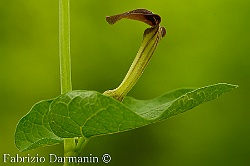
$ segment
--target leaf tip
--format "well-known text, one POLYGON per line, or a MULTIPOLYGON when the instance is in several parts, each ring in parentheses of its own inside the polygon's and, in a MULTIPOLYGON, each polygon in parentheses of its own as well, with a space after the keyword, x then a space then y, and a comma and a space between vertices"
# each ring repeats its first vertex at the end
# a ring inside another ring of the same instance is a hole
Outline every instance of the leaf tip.
POLYGON ((235 88, 239 88, 239 85, 233 85, 233 84, 231 85, 235 88))

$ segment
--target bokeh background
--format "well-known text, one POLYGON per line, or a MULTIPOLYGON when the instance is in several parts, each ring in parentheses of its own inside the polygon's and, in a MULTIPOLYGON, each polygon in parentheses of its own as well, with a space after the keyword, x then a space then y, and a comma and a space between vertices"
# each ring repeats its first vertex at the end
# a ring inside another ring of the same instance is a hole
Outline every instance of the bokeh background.
MULTIPOLYGON (((112 26, 105 22, 105 16, 116 14, 138 8, 145 8, 161 15, 162 19, 161 25, 166 27, 167 35, 160 43, 149 65, 136 85, 129 94, 135 98, 146 99, 153 98, 171 90, 183 87, 200 87, 220 82, 224 82, 239 85, 240 87, 214 101, 199 106, 192 110, 165 121, 131 131, 118 134, 103 136, 92 139, 86 147, 84 155, 92 154, 99 157, 106 152, 113 156, 110 165, 128 166, 149 166, 153 165, 160 166, 166 165, 171 166, 222 166, 250 166, 250 109, 249 105, 250 79, 250 31, 250 0, 242 0, 146 0, 121 1, 113 0, 71 0, 71 37, 72 77, 73 89, 80 89, 95 90, 100 92, 117 87, 125 75, 136 54, 141 43, 143 31, 149 26, 139 22, 128 20, 123 20, 112 26)), ((48 156, 49 152, 63 156, 63 146, 59 145, 42 148, 22 153, 18 151, 14 144, 14 131, 19 119, 27 113, 33 104, 41 100, 53 98, 60 95, 58 41, 58 0, 0 0, 0 107, 1 115, 0 126, 1 130, 0 139, 0 165, 12 165, 3 163, 3 153, 11 154, 48 156)), ((43 165, 63 165, 47 163, 43 165)))

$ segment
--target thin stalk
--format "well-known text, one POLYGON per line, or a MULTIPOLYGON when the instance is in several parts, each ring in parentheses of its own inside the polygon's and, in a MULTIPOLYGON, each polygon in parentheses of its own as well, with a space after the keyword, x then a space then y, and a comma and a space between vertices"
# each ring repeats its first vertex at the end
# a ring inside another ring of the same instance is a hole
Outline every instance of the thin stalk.
MULTIPOLYGON (((68 92, 72 90, 71 77, 71 69, 70 48, 70 12, 69 1, 71 0, 59 0, 59 46, 60 66, 60 72, 61 92, 62 94, 68 92)), ((70 156, 75 156, 79 155, 75 152, 76 142, 75 144, 75 139, 69 138, 65 139, 64 140, 64 155, 65 157, 70 156)), ((76 165, 76 163, 71 163, 65 162, 64 165, 67 166, 72 165, 76 165)))
POLYGON ((61 86, 61 93, 65 93, 72 90, 71 79, 71 68, 70 49, 70 26, 69 1, 71 0, 59 0, 59 48, 60 62, 60 66, 61 86))

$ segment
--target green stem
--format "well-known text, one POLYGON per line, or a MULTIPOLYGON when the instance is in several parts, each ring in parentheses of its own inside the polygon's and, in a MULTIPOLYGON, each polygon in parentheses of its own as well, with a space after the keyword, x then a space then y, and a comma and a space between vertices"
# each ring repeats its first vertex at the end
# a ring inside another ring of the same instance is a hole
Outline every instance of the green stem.
POLYGON ((59 0, 59 48, 60 62, 60 66, 61 86, 61 93, 65 93, 72 90, 71 79, 71 69, 70 50, 70 27, 69 0, 59 0))
MULTIPOLYGON (((72 90, 71 79, 71 69, 70 48, 70 14, 69 1, 71 0, 59 0, 59 46, 60 66, 61 94, 68 92, 72 90)), ((64 155, 65 157, 70 156, 76 156, 78 155, 75 151, 76 144, 74 139, 72 138, 66 138, 68 139, 64 139, 64 155)), ((76 163, 71 163, 65 162, 64 165, 67 166, 72 165, 76 165, 76 163)))

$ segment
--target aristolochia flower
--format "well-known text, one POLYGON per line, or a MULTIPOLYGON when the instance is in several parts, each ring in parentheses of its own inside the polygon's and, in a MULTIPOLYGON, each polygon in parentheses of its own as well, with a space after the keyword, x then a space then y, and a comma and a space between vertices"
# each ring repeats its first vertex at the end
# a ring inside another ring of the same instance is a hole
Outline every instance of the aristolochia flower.
POLYGON ((160 16, 149 11, 145 9, 138 9, 116 15, 111 16, 107 16, 106 19, 109 24, 113 24, 122 19, 123 18, 131 19, 141 21, 151 26, 152 27, 148 28, 144 31, 143 40, 138 52, 130 68, 122 82, 116 89, 112 90, 105 91, 104 94, 112 97, 120 101, 124 100, 123 99, 132 88, 142 74, 153 54, 153 53, 162 37, 166 36, 166 30, 165 28, 160 26, 161 18, 160 16))

